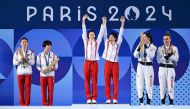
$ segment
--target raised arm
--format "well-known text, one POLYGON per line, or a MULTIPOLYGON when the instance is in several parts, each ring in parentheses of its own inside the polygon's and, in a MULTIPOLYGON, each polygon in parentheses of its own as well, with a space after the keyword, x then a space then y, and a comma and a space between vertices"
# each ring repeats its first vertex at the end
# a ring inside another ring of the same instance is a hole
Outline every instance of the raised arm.
POLYGON ((122 38, 124 30, 125 17, 123 16, 120 18, 121 24, 120 30, 117 42, 119 45, 122 43, 123 36, 122 38))
MULTIPOLYGON (((107 19, 106 17, 102 17, 102 22, 99 34, 98 35, 97 42, 100 44, 102 40, 103 35, 104 37, 106 25, 107 19)), ((106 37, 107 37, 107 36, 106 35, 106 37)))
POLYGON ((107 40, 108 40, 107 33, 107 19, 106 17, 106 22, 104 24, 104 31, 103 36, 105 44, 107 40))
POLYGON ((87 37, 86 23, 85 22, 87 18, 87 14, 85 14, 82 19, 82 37, 83 41, 85 41, 86 43, 87 37))

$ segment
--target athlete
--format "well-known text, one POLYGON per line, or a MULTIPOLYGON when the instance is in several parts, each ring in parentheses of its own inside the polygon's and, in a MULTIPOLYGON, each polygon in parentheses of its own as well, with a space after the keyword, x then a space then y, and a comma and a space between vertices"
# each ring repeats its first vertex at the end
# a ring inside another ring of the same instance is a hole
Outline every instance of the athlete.
POLYGON ((153 84, 154 80, 154 73, 153 64, 153 60, 155 56, 156 49, 157 49, 155 45, 153 43, 152 39, 152 35, 149 33, 143 33, 141 36, 140 42, 136 49, 134 53, 134 57, 137 58, 138 58, 138 62, 136 78, 136 85, 138 96, 140 103, 140 105, 144 105, 144 100, 143 102, 144 96, 144 84, 145 82, 146 90, 147 105, 150 105, 152 97, 153 84))
POLYGON ((104 40, 105 48, 102 56, 105 60, 104 69, 105 87, 106 104, 110 104, 111 102, 111 89, 110 87, 111 83, 111 78, 113 81, 113 102, 114 104, 118 104, 118 90, 119 72, 119 68, 118 57, 119 49, 123 39, 124 25, 125 21, 125 17, 121 16, 123 17, 120 18, 121 24, 119 35, 116 34, 118 33, 112 32, 110 33, 109 38, 108 40, 107 35, 107 29, 105 28, 104 36, 104 40))
POLYGON ((37 59, 37 65, 36 63, 37 68, 40 72, 40 81, 42 97, 42 105, 45 106, 52 106, 53 102, 54 85, 55 73, 55 72, 58 68, 58 59, 56 54, 51 51, 52 46, 52 42, 48 40, 45 40, 42 45, 44 49, 44 51, 38 54, 37 59))
POLYGON ((22 37, 24 38, 21 38, 20 42, 21 48, 19 47, 14 54, 13 61, 13 65, 17 66, 17 78, 18 82, 19 96, 19 104, 22 106, 26 106, 30 105, 30 98, 31 88, 32 72, 32 66, 33 66, 35 62, 35 58, 34 53, 32 50, 28 49, 28 39, 26 37, 22 37))
POLYGON ((100 31, 97 38, 96 39, 96 34, 94 30, 89 30, 87 33, 86 27, 86 23, 85 23, 88 16, 86 15, 84 15, 82 19, 82 37, 84 45, 85 54, 84 71, 84 79, 85 93, 87 101, 87 104, 95 104, 97 103, 96 99, 97 99, 98 90, 97 86, 98 68, 98 62, 97 62, 99 59, 99 54, 98 52, 100 44, 101 43, 104 31, 104 27, 106 22, 106 18, 104 16, 102 19, 102 24, 100 30, 100 31), (90 80, 92 80, 92 91, 90 91, 90 80))
POLYGON ((158 71, 159 76, 160 92, 161 101, 162 105, 165 105, 166 93, 166 87, 168 87, 168 93, 170 104, 171 105, 173 105, 174 95, 174 89, 175 73, 175 68, 179 59, 179 57, 178 48, 171 43, 171 36, 169 32, 166 32, 166 33, 163 38, 163 43, 165 44, 158 48, 157 57, 157 61, 159 65, 159 73, 158 71))

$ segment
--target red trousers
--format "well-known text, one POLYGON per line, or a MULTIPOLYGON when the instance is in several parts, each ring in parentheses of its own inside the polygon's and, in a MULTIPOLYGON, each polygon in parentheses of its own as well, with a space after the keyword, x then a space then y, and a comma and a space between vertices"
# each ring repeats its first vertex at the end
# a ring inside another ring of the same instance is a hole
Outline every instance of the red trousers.
POLYGON ((98 94, 97 85, 98 69, 98 65, 97 61, 93 61, 85 60, 84 67, 84 80, 85 92, 86 98, 87 100, 92 99, 96 100, 97 98, 97 92, 98 94), (91 97, 90 84, 90 79, 92 79, 92 95, 91 97))
POLYGON ((53 100, 54 85, 54 77, 53 76, 49 77, 42 77, 41 75, 40 80, 41 87, 42 97, 42 105, 45 106, 52 106, 53 100), (47 94, 47 90, 48 88, 48 92, 47 94), (48 99, 47 97, 48 94, 48 99))
POLYGON ((118 88, 119 72, 119 64, 118 62, 114 62, 106 61, 105 63, 104 70, 105 86, 105 95, 107 100, 110 100, 111 98, 111 94, 110 96, 111 90, 110 86, 111 80, 112 78, 113 80, 113 99, 117 100, 118 98, 118 88))
POLYGON ((17 75, 18 82, 19 94, 19 102, 21 106, 26 106, 30 105, 30 99, 31 85, 31 75, 17 75))

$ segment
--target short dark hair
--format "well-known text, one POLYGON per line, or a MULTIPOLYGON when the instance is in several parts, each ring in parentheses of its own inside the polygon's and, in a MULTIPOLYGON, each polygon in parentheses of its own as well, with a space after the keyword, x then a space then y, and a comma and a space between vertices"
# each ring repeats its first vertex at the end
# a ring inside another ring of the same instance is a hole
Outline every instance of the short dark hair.
POLYGON ((26 40, 28 43, 28 39, 26 37, 22 37, 20 40, 20 44, 22 40, 26 40))
POLYGON ((92 29, 88 31, 87 34, 88 39, 89 37, 90 32, 93 32, 95 35, 96 37, 96 33, 95 30, 92 29))
POLYGON ((146 37, 150 39, 150 43, 153 43, 152 35, 149 33, 145 33, 143 34, 147 36, 146 37))
POLYGON ((113 35, 117 42, 118 38, 118 34, 115 32, 111 32, 110 35, 113 35))
POLYGON ((51 45, 52 47, 52 42, 49 40, 45 40, 42 45, 43 49, 44 48, 48 45, 51 45))

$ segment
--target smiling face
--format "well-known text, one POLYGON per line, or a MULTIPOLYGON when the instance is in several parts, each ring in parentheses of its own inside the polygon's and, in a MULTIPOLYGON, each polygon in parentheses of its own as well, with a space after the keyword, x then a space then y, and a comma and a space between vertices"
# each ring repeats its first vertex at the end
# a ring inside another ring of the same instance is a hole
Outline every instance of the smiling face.
POLYGON ((21 47, 24 49, 26 49, 28 45, 28 41, 25 39, 21 40, 20 44, 21 42, 21 47))
POLYGON ((171 41, 170 36, 165 36, 164 35, 163 40, 164 45, 169 46, 171 41))
POLYGON ((147 37, 146 34, 142 34, 144 35, 142 36, 144 44, 146 44, 150 43, 150 38, 147 37))
POLYGON ((90 40, 94 40, 95 38, 95 33, 93 32, 89 32, 89 38, 90 40))
POLYGON ((52 46, 49 44, 50 45, 46 45, 44 49, 45 49, 46 52, 49 52, 51 50, 52 46))
POLYGON ((116 40, 113 34, 110 34, 109 39, 109 41, 113 42, 117 41, 116 40))

